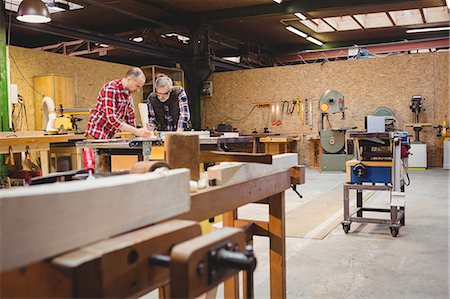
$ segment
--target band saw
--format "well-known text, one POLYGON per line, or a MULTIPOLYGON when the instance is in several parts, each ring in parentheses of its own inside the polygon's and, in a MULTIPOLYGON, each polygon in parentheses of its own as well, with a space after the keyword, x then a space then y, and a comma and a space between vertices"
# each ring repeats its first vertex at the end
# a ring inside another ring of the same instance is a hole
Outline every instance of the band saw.
POLYGON ((357 127, 352 127, 332 128, 329 118, 330 114, 342 113, 342 119, 345 119, 345 115, 344 96, 338 90, 327 90, 321 97, 319 101, 319 133, 321 145, 324 153, 321 156, 321 171, 345 171, 345 162, 353 157, 345 152, 345 135, 347 130, 354 129, 357 127), (325 118, 329 126, 325 128, 324 120, 325 118))

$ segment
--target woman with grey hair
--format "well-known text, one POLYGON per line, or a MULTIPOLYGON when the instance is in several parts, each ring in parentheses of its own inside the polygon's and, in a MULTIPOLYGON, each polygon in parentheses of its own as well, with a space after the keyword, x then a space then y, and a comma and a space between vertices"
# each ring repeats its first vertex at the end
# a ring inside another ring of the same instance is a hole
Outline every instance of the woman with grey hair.
POLYGON ((175 131, 180 132, 188 128, 190 120, 190 115, 187 96, 184 90, 181 86, 174 86, 172 81, 168 76, 164 75, 157 78, 155 84, 155 91, 148 96, 147 101, 149 116, 149 129, 156 129, 159 131, 175 131))

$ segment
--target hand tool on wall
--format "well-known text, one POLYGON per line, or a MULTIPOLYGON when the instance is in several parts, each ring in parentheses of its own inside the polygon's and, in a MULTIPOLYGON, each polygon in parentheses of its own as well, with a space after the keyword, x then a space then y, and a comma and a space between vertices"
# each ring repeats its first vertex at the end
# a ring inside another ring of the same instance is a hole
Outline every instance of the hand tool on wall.
POLYGON ((289 113, 292 114, 295 108, 296 102, 296 100, 292 100, 292 105, 289 110, 289 113))
POLYGON ((308 105, 309 101, 310 100, 306 99, 304 101, 303 113, 304 117, 304 123, 307 124, 308 124, 309 119, 308 115, 309 116, 308 110, 309 106, 308 105))
POLYGON ((309 103, 309 124, 311 131, 313 128, 313 113, 312 98, 310 98, 309 103))
POLYGON ((302 127, 305 123, 305 117, 304 113, 305 109, 304 106, 305 104, 304 99, 301 99, 300 102, 300 115, 302 127))
POLYGON ((296 103, 295 108, 296 106, 296 112, 299 113, 300 111, 300 100, 298 96, 296 99, 296 103))

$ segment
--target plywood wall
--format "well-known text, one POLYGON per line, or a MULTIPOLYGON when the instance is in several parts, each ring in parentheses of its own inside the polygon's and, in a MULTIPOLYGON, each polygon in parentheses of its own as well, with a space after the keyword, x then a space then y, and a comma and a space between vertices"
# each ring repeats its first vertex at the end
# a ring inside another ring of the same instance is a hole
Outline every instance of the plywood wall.
MULTIPOLYGON (((70 76, 74 78, 75 90, 75 108, 94 108, 98 92, 102 85, 109 81, 123 77, 131 66, 77 57, 74 57, 46 52, 11 46, 9 51, 10 57, 10 63, 11 83, 18 85, 18 92, 23 98, 26 106, 27 118, 22 117, 21 130, 27 130, 26 122, 28 122, 28 130, 35 130, 35 109, 34 104, 35 98, 33 88, 33 77, 52 74, 70 76)), ((142 101, 142 92, 133 95, 135 103, 142 101)), ((87 116, 80 116, 86 120, 81 122, 80 129, 85 131, 87 120, 87 116)), ((17 110, 13 118, 17 119, 17 110)))
MULTIPOLYGON (((243 132, 250 132, 255 128, 261 133, 266 126, 271 131, 300 137, 298 149, 302 162, 309 162, 308 136, 318 133, 318 100, 323 92, 329 89, 337 89, 345 95, 346 120, 334 118, 333 127, 343 127, 355 125, 363 129, 364 116, 372 113, 377 107, 387 107, 393 110, 398 121, 400 128, 405 129, 405 124, 413 121, 413 115, 409 108, 411 96, 420 94, 426 99, 424 103, 426 110, 420 116, 420 122, 430 122, 437 125, 445 119, 449 120, 449 52, 396 56, 358 60, 329 62, 304 65, 287 66, 218 73, 212 76, 214 94, 212 98, 202 99, 202 126, 211 128, 222 122, 231 124, 243 132), (313 128, 301 124, 301 115, 295 112, 291 115, 283 114, 281 126, 272 127, 269 108, 253 108, 255 103, 262 102, 280 103, 285 100, 291 101, 297 97, 313 99, 313 128)), ((428 143, 428 166, 442 166, 443 140, 435 136, 435 129, 427 128, 420 138, 428 143)))

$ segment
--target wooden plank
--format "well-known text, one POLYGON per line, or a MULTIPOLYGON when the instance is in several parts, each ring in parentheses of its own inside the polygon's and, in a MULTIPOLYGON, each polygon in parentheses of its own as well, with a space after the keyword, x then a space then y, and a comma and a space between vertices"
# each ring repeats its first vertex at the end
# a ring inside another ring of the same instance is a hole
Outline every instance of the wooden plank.
MULTIPOLYGON (((47 151, 51 148, 50 147, 49 143, 33 143, 29 144, 25 144, 13 145, 11 146, 13 153, 26 152, 27 146, 30 151, 47 151)), ((9 146, 4 145, 0 145, 0 154, 8 154, 9 152, 9 146)))
MULTIPOLYGON (((5 137, 4 135, 0 137, 0 146, 5 146, 26 145, 30 145, 34 143, 52 143, 67 142, 71 140, 82 140, 86 138, 82 135, 44 135, 40 136, 36 135, 27 136, 23 135, 18 137, 5 137)), ((11 131, 10 134, 6 136, 11 136, 11 131)))
POLYGON ((282 192, 290 188, 290 174, 288 168, 286 170, 270 174, 235 184, 227 186, 210 187, 198 191, 191 195, 191 205, 193 208, 188 212, 178 215, 173 218, 180 219, 193 220, 200 221, 211 218, 246 204, 256 202, 266 197, 282 192))
POLYGON ((296 153, 285 153, 287 154, 276 155, 272 157, 272 165, 267 165, 252 163, 241 163, 237 162, 229 163, 225 163, 208 168, 208 179, 216 179, 217 185, 229 185, 244 181, 254 179, 252 178, 263 176, 272 173, 288 169, 298 164, 298 157, 296 153))
POLYGON ((1 271, 25 265, 95 241, 158 222, 182 213, 188 211, 190 207, 189 195, 189 172, 185 169, 175 169, 160 173, 133 174, 83 181, 73 181, 60 184, 33 186, 26 188, 2 191, 0 195, 1 213, 0 222, 2 229, 0 249, 1 249, 0 263, 1 271))
POLYGON ((191 179, 197 181, 198 181, 200 177, 199 154, 200 148, 199 143, 199 139, 198 135, 165 134, 165 151, 166 155, 165 159, 171 168, 177 168, 184 167, 190 169, 191 173, 191 179))
POLYGON ((260 154, 240 152, 231 152, 209 151, 200 151, 199 161, 200 163, 213 162, 250 162, 268 164, 272 164, 272 155, 266 154, 260 154))

